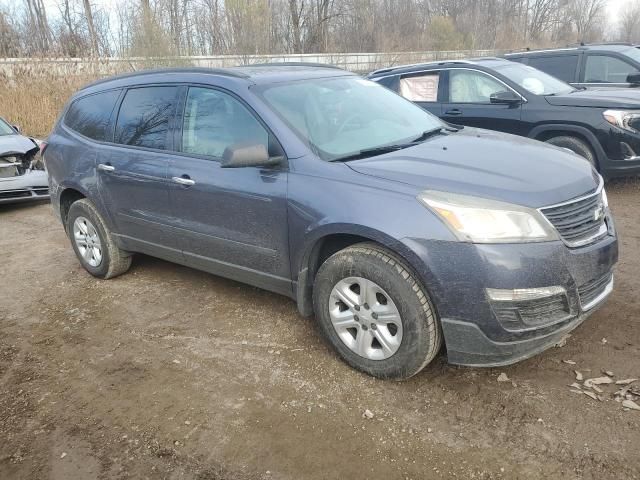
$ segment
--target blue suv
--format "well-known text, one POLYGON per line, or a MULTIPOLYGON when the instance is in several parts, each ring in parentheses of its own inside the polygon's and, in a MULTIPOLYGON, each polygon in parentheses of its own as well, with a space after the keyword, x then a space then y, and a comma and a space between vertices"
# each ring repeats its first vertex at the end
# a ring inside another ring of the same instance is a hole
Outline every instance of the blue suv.
POLYGON ((556 343, 602 304, 613 288, 612 270, 618 255, 617 240, 601 177, 588 162, 571 152, 520 137, 476 129, 451 126, 380 85, 339 69, 304 65, 265 65, 227 69, 174 69, 140 72, 103 80, 83 88, 69 101, 49 139, 45 155, 53 204, 82 266, 91 274, 104 280, 126 272, 134 253, 144 253, 267 289, 295 299, 302 315, 315 315, 323 335, 345 361, 363 371, 381 378, 409 378, 427 365, 445 344, 449 363, 485 366, 506 365, 531 356, 556 343))

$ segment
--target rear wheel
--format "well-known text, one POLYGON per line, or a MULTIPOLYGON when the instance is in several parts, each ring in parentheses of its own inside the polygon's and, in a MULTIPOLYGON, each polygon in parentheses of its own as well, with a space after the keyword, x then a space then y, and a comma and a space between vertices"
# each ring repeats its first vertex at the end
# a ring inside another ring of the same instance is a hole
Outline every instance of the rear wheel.
POLYGON ((425 367, 436 355, 441 347, 442 339, 438 320, 428 295, 404 261, 389 251, 375 244, 363 243, 345 249, 331 256, 321 267, 317 274, 314 286, 314 306, 316 317, 324 336, 346 362, 355 368, 377 377, 401 379, 413 376, 425 367))
POLYGON ((84 268, 91 274, 99 278, 108 279, 126 272, 131 264, 131 254, 120 249, 116 244, 112 235, 101 216, 90 201, 82 198, 71 205, 67 217, 67 231, 77 257, 84 268))
POLYGON ((588 160, 596 169, 597 167, 597 162, 593 151, 590 146, 583 140, 579 138, 571 136, 558 136, 546 140, 546 142, 555 146, 568 149, 588 160))

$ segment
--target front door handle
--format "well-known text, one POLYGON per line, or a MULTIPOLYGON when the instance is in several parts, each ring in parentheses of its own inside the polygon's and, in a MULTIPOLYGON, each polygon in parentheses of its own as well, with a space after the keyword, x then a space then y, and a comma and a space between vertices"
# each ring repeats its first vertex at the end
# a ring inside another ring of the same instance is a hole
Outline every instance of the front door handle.
POLYGON ((457 109, 452 109, 445 112, 445 115, 456 116, 462 115, 462 111, 461 110, 456 108, 457 109))
POLYGON ((106 172, 111 172, 115 171, 115 167, 108 163, 106 164, 100 164, 98 165, 98 169, 106 172))
POLYGON ((186 186, 191 186, 195 184, 196 182, 188 177, 187 175, 183 175, 182 177, 172 177, 172 181, 181 185, 186 186))

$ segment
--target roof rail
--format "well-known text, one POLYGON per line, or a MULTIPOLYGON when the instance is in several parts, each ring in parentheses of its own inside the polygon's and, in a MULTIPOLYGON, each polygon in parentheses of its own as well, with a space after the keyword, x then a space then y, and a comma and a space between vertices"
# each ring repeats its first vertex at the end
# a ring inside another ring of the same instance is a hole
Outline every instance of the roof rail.
POLYGON ((262 67, 283 66, 296 66, 307 67, 328 68, 333 69, 344 70, 340 67, 335 65, 323 63, 313 62, 298 62, 293 61, 289 62, 267 62, 263 63, 249 64, 239 65, 238 68, 262 67))
POLYGON ((633 44, 628 42, 617 42, 613 41, 611 42, 602 42, 590 43, 580 42, 572 44, 566 45, 569 47, 593 46, 605 46, 609 45, 616 46, 616 45, 623 46, 633 46, 633 44))
POLYGON ((470 64, 474 62, 467 60, 436 60, 438 61, 423 62, 411 64, 388 67, 376 70, 370 73, 371 75, 390 72, 401 69, 415 67, 432 65, 461 64, 470 64))
POLYGON ((149 75, 167 73, 165 74, 182 73, 197 73, 219 75, 240 78, 249 78, 249 75, 228 69, 199 67, 168 67, 166 68, 160 68, 136 71, 112 76, 97 80, 81 88, 83 90, 101 84, 123 79, 139 77, 149 75))

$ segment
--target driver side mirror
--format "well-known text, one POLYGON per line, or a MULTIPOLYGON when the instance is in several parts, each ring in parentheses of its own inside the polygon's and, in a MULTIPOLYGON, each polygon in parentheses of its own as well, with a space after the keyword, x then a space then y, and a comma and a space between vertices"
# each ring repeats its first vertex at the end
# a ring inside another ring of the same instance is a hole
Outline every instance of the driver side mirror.
POLYGON ((21 134, 21 129, 19 125, 14 125, 16 124, 12 125, 12 128, 17 132, 15 133, 21 134))
POLYGON ((281 156, 270 157, 264 144, 241 143, 227 147, 224 152, 222 157, 221 168, 264 167, 274 166, 282 163, 285 157, 281 156))
POLYGON ((522 99, 517 95, 513 92, 509 90, 510 91, 503 91, 494 93, 490 95, 490 103, 493 104, 514 105, 518 105, 522 103, 522 99))
POLYGON ((629 74, 627 77, 627 82, 635 86, 640 86, 640 71, 629 74))

